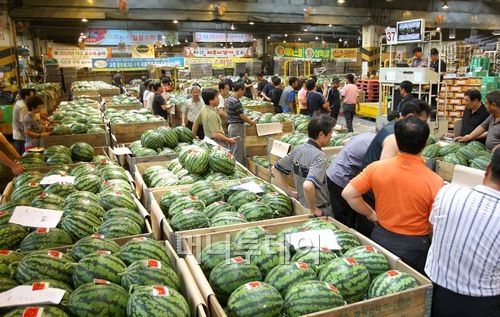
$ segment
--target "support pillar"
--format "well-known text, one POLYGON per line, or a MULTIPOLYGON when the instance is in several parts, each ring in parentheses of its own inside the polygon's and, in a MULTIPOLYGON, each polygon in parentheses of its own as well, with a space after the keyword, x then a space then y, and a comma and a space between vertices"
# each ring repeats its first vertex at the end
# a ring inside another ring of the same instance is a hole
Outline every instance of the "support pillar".
POLYGON ((363 26, 362 31, 362 46, 361 50, 362 62, 362 78, 368 78, 372 75, 378 70, 380 62, 380 47, 379 42, 380 36, 384 34, 384 28, 380 26, 372 25, 367 26, 363 26))

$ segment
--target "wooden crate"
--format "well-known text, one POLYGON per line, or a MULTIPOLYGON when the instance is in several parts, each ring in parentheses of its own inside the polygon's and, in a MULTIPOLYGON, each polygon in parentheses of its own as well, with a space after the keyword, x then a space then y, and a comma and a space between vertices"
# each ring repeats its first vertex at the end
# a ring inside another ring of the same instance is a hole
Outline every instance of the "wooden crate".
MULTIPOLYGON (((256 126, 249 126, 245 125, 245 141, 246 155, 247 157, 258 156, 263 156, 267 154, 267 148, 268 136, 258 136, 256 126)), ((293 122, 283 122, 283 133, 274 134, 270 137, 278 139, 285 134, 293 132, 293 122)))
POLYGON ((275 113, 274 105, 270 104, 272 105, 251 106, 243 106, 244 109, 246 109, 263 113, 275 113))
POLYGON ((120 88, 118 87, 112 87, 108 88, 102 88, 98 90, 98 92, 100 96, 105 97, 111 96, 120 95, 120 88))
POLYGON ((130 111, 131 110, 137 110, 142 108, 142 104, 141 103, 125 104, 114 104, 110 102, 106 102, 104 109, 113 109, 130 111))
POLYGON ((158 128, 158 127, 167 125, 167 123, 164 119, 160 121, 144 122, 132 123, 110 124, 111 131, 112 137, 111 137, 113 145, 116 144, 130 143, 139 140, 143 132, 147 130, 158 128))
POLYGON ((259 177, 269 182, 271 181, 270 172, 270 168, 267 168, 257 164, 251 159, 253 158, 247 158, 247 167, 250 172, 259 177))
POLYGON ((41 146, 47 148, 54 145, 63 145, 69 147, 73 144, 79 142, 84 142, 89 144, 94 147, 102 147, 110 145, 110 138, 108 133, 103 133, 99 134, 82 134, 60 135, 52 135, 44 137, 41 137, 41 146))
POLYGON ((454 168, 455 170, 455 165, 451 163, 445 162, 442 160, 437 160, 436 169, 436 173, 442 177, 445 181, 451 182, 453 178, 454 168))
MULTIPOLYGON (((401 292, 381 297, 366 300, 320 312, 310 314, 306 316, 328 317, 343 316, 349 317, 367 316, 404 316, 411 317, 430 316, 430 310, 432 298, 432 285, 431 281, 404 263, 397 257, 374 242, 352 229, 348 228, 332 219, 331 220, 340 228, 357 236, 363 245, 371 245, 383 252, 389 262, 390 268, 408 273, 416 279, 419 285, 415 288, 401 292)), ((197 283, 204 298, 208 304, 210 316, 222 317, 226 315, 215 294, 199 265, 200 251, 209 243, 231 239, 231 235, 237 232, 241 228, 235 228, 220 232, 208 232, 204 234, 186 236, 182 236, 182 253, 197 283)), ((296 219, 285 223, 275 223, 261 226, 273 234, 292 226, 300 226, 307 219, 296 219)))
POLYGON ((99 95, 99 94, 97 90, 83 90, 79 91, 72 91, 73 96, 76 97, 82 98, 87 97, 98 97, 99 95))
POLYGON ((125 162, 124 168, 125 168, 130 171, 130 172, 133 176, 135 172, 136 165, 144 163, 160 162, 164 162, 172 160, 178 157, 178 153, 171 153, 173 154, 164 155, 146 156, 138 157, 128 154, 124 156, 124 164, 125 162))

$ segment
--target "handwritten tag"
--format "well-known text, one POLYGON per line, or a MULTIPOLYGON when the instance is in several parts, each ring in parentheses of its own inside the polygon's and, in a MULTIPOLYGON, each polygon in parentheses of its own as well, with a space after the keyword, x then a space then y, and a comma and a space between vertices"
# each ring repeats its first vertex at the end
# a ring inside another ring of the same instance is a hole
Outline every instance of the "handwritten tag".
POLYGON ((210 138, 209 139, 206 135, 202 141, 208 144, 213 145, 218 147, 219 146, 215 141, 210 138))
POLYGON ((13 214, 9 221, 11 223, 13 223, 28 227, 45 228, 55 228, 59 222, 61 218, 63 213, 62 211, 47 209, 36 208, 27 206, 17 206, 14 210, 13 214))
POLYGON ((283 124, 281 123, 268 123, 264 124, 257 124, 256 127, 257 135, 260 136, 270 135, 274 134, 283 133, 283 124))
POLYGON ((285 157, 287 155, 291 145, 282 141, 274 140, 272 145, 270 153, 281 158, 285 157))
POLYGON ((261 193, 263 192, 262 188, 255 182, 253 181, 232 187, 233 190, 247 190, 256 193, 256 194, 261 193))
POLYGON ((2 293, 0 293, 0 307, 18 306, 38 304, 59 304, 61 301, 66 291, 62 289, 54 288, 49 288, 33 290, 33 285, 21 285, 23 286, 18 286, 2 293))
POLYGON ((53 174, 55 175, 50 175, 43 178, 40 183, 42 185, 49 185, 55 183, 64 183, 73 184, 76 177, 74 176, 68 176, 57 174, 53 174))
POLYGON ((287 234, 286 237, 287 241, 291 244, 297 249, 302 248, 308 248, 313 247, 318 248, 325 247, 331 250, 342 250, 336 239, 335 234, 330 230, 326 229, 324 230, 313 230, 295 233, 287 234))
POLYGON ((132 154, 132 153, 128 147, 114 147, 112 150, 115 155, 121 155, 132 154))

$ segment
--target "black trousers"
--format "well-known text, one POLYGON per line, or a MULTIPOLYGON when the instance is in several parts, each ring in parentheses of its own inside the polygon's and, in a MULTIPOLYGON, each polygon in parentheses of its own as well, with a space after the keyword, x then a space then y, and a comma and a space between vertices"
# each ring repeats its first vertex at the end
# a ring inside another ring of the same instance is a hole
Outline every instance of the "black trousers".
POLYGON ((434 283, 432 305, 432 310, 431 317, 473 317, 477 316, 486 317, 496 317, 500 316, 500 295, 487 297, 476 297, 458 294, 440 286, 434 283))
POLYGON ((25 142, 24 140, 14 140, 14 146, 17 151, 20 154, 18 155, 23 155, 24 152, 25 142))
POLYGON ((398 234, 387 230, 378 225, 376 225, 372 234, 371 239, 397 256, 404 262, 421 273, 425 275, 424 268, 430 244, 430 238, 427 236, 411 236, 398 234))
MULTIPOLYGON (((198 128, 197 133, 197 135, 201 141, 202 140, 204 139, 204 134, 203 125, 199 125, 198 128)), ((194 123, 188 120, 186 127, 190 129, 191 131, 193 124, 194 123)))
POLYGON ((334 106, 330 108, 332 110, 330 114, 333 119, 335 120, 335 124, 336 124, 338 120, 338 116, 340 111, 340 106, 336 107, 338 106, 334 106))
POLYGON ((359 232, 367 237, 371 236, 374 226, 375 225, 364 216, 354 211, 347 202, 342 196, 341 194, 344 188, 338 185, 333 182, 327 177, 327 183, 330 195, 330 199, 332 207, 332 211, 335 219, 347 226, 353 228, 359 232))

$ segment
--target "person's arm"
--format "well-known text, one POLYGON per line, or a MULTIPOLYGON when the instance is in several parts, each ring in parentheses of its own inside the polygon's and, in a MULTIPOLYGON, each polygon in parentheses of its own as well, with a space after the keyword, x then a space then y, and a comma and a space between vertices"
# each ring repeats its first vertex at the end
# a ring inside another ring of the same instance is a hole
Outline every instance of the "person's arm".
POLYGON ((316 189, 313 183, 314 182, 308 181, 310 180, 305 180, 303 184, 303 188, 305 199, 307 203, 311 213, 316 216, 322 216, 322 210, 316 207, 316 189))
POLYGON ((191 130, 194 138, 198 137, 197 136, 198 128, 199 128, 199 124, 195 121, 193 124, 192 128, 191 130))
POLYGON ((276 185, 284 191, 289 197, 294 198, 298 198, 297 192, 292 189, 288 184, 286 180, 285 175, 282 171, 278 170, 275 166, 272 166, 271 175, 272 173, 272 183, 276 185))
MULTIPOLYGON (((226 137, 223 133, 219 132, 214 132, 212 135, 212 139, 231 144, 236 144, 237 142, 234 138, 230 138, 226 137)), ((194 130, 194 126, 193 124, 193 128, 194 130)))
POLYGON ((271 98, 267 96, 265 92, 263 90, 260 94, 260 96, 264 99, 268 101, 271 101, 271 98))
POLYGON ((322 103, 323 101, 322 107, 325 111, 330 112, 331 110, 329 106, 329 102, 324 99, 326 98, 323 98, 322 103))
POLYGON ((347 201, 351 208, 360 214, 366 217, 373 222, 377 222, 378 219, 376 213, 364 200, 361 193, 357 191, 351 183, 349 183, 342 192, 342 197, 347 201))
POLYGON ((3 151, 0 151, 0 163, 5 166, 9 167, 12 171, 15 176, 19 175, 24 172, 24 170, 23 166, 22 166, 9 158, 3 151))
POLYGON ((50 134, 49 132, 45 132, 39 133, 31 131, 29 128, 25 128, 24 133, 29 136, 35 138, 46 136, 49 136, 50 134))
POLYGON ((256 123, 256 122, 247 117, 245 114, 241 113, 239 116, 243 121, 251 125, 255 125, 256 123))
POLYGON ((399 151, 399 149, 397 145, 396 139, 394 134, 387 136, 383 142, 382 146, 382 150, 380 158, 380 160, 382 160, 396 156, 399 151))
POLYGON ((487 134, 487 130, 480 125, 481 126, 476 127, 470 134, 463 136, 459 136, 454 138, 454 141, 467 142, 469 142, 476 139, 481 137, 486 131, 487 134))
POLYGON ((224 108, 225 107, 219 107, 218 110, 218 114, 219 114, 221 118, 226 119, 228 118, 228 116, 224 108))

